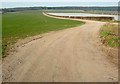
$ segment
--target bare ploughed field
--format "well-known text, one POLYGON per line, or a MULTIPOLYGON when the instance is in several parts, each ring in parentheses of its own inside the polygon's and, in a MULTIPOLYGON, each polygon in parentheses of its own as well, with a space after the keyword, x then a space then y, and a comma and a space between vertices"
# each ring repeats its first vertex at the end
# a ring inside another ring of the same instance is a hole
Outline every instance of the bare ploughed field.
MULTIPOLYGON (((3 62, 3 81, 8 82, 8 81, 13 82, 112 82, 117 81, 118 77, 117 76, 117 67, 113 66, 108 60, 106 57, 108 55, 103 51, 99 38, 99 30, 101 26, 105 24, 104 22, 93 21, 87 20, 82 20, 86 22, 84 25, 72 28, 62 30, 58 31, 55 31, 48 33, 40 35, 41 38, 30 41, 17 47, 16 50, 17 52, 12 53, 11 56, 6 57, 3 62)), ((27 39, 25 41, 30 39, 25 38, 27 39)))

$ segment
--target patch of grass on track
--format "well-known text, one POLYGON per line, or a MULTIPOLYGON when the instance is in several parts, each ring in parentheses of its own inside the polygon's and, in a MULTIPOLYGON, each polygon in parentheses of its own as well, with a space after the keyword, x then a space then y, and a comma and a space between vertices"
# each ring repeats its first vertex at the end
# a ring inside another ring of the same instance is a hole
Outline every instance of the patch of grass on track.
POLYGON ((118 30, 118 26, 117 24, 108 23, 106 24, 101 28, 100 32, 100 36, 102 39, 103 44, 107 45, 111 47, 116 47, 120 46, 120 37, 118 35, 118 31, 119 29, 120 30, 119 28, 118 30))
POLYGON ((59 30, 72 27, 80 25, 84 24, 82 23, 84 22, 69 20, 65 20, 52 18, 45 16, 39 11, 36 12, 34 11, 29 12, 31 11, 26 11, 21 12, 7 13, 3 14, 2 19, 3 29, 2 33, 3 37, 3 42, 2 46, 3 50, 3 57, 5 57, 7 52, 9 51, 9 47, 15 43, 16 43, 18 39, 22 39, 29 36, 32 36, 47 32, 52 31, 59 30))

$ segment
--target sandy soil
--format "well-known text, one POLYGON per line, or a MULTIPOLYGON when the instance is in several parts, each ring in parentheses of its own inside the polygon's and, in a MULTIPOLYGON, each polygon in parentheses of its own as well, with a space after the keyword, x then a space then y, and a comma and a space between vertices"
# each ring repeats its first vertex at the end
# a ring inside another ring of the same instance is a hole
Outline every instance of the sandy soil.
POLYGON ((82 20, 86 22, 84 25, 76 27, 48 33, 38 36, 38 39, 33 39, 32 41, 28 41, 24 43, 24 40, 20 42, 24 44, 20 45, 16 47, 16 52, 12 53, 10 56, 6 57, 3 61, 3 81, 18 82, 110 82, 117 81, 118 77, 117 74, 117 67, 115 67, 111 65, 106 57, 107 55, 103 50, 99 39, 98 32, 101 26, 106 23, 101 22, 85 20, 82 20))

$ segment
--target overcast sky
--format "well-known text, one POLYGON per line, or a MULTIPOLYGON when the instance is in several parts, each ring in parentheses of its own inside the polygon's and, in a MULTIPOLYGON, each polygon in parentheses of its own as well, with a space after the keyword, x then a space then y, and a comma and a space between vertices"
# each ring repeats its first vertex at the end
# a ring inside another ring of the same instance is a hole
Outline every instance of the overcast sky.
POLYGON ((53 7, 60 6, 118 6, 118 3, 120 0, 0 0, 1 3, 2 1, 2 5, 0 7, 5 8, 21 7, 26 7, 41 6, 51 6, 49 7, 55 6, 53 7))
POLYGON ((0 0, 0 1, 5 2, 119 2, 120 0, 0 0))

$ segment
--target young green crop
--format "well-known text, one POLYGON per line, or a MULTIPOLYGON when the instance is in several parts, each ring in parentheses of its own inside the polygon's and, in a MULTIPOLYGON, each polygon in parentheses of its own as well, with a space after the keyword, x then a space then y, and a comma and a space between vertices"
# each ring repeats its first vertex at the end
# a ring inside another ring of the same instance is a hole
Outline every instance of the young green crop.
POLYGON ((83 24, 83 22, 70 20, 65 20, 52 18, 45 16, 40 12, 27 12, 23 11, 25 12, 21 12, 7 13, 3 14, 3 18, 2 22, 3 26, 3 33, 2 31, 3 37, 3 46, 2 44, 3 50, 3 54, 5 54, 9 49, 10 45, 12 45, 19 39, 24 38, 28 36, 31 36, 47 32, 52 31, 68 28, 75 26, 77 26, 83 24))
POLYGON ((0 60, 2 56, 2 14, 0 14, 0 60))

